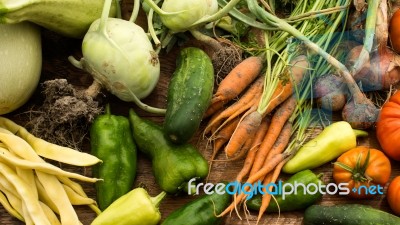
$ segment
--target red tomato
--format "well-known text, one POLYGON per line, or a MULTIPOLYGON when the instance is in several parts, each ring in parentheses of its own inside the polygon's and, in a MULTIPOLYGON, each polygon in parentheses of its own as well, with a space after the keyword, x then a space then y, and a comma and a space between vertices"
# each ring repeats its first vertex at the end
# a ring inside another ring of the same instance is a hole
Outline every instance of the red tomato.
POLYGON ((343 183, 347 183, 350 191, 349 196, 356 198, 366 198, 374 196, 366 193, 364 189, 359 189, 360 186, 370 187, 379 185, 383 188, 390 178, 391 172, 391 165, 389 160, 382 151, 364 146, 359 146, 342 154, 334 165, 333 174, 334 181, 338 184, 343 183), (360 190, 360 194, 357 191, 353 192, 353 188, 360 190), (367 161, 368 150, 369 152, 369 160, 367 161))
POLYGON ((396 160, 400 161, 400 91, 399 91, 390 97, 389 101, 384 104, 380 112, 379 118, 377 122, 376 132, 377 138, 381 146, 383 151, 390 157, 396 160))
POLYGON ((395 214, 400 215, 400 176, 398 176, 393 179, 388 188, 387 195, 387 199, 390 206, 390 207, 395 214))
POLYGON ((393 15, 390 21, 389 30, 389 36, 392 44, 392 48, 398 53, 400 53, 400 10, 397 10, 393 15))

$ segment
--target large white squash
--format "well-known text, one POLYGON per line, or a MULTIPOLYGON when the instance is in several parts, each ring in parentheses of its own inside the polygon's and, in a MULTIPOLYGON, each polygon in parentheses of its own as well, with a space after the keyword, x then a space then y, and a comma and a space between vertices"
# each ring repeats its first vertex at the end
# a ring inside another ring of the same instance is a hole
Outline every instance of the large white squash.
POLYGON ((41 36, 39 28, 35 25, 27 22, 23 22, 15 24, 0 24, 0 115, 8 113, 13 111, 20 107, 29 100, 36 88, 40 78, 42 62, 41 36))

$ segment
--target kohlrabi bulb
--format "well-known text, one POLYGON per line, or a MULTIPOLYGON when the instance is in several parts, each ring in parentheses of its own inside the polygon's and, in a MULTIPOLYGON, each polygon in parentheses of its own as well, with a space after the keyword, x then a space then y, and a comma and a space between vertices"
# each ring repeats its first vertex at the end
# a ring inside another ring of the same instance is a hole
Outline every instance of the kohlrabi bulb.
POLYGON ((164 0, 161 9, 168 13, 177 13, 172 15, 160 15, 162 23, 172 31, 175 32, 183 32, 189 29, 196 22, 202 18, 206 16, 212 15, 218 11, 218 4, 217 0, 179 0, 181 1, 173 0, 164 0))
POLYGON ((134 23, 120 19, 108 18, 105 24, 105 29, 101 29, 100 24, 100 19, 93 22, 83 40, 82 47, 83 60, 82 64, 92 75, 101 84, 109 91, 124 101, 132 101, 132 93, 139 99, 147 97, 155 87, 158 81, 160 72, 160 65, 158 55, 154 50, 148 37, 142 28, 134 23))

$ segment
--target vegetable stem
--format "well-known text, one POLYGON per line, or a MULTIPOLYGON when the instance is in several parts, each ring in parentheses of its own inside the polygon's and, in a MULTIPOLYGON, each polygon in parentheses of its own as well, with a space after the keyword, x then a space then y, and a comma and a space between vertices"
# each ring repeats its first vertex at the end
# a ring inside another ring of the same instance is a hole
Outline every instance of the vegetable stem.
POLYGON ((140 7, 140 0, 134 0, 134 5, 132 13, 130 18, 129 21, 130 22, 134 23, 136 20, 138 16, 140 7))
POLYGON ((151 113, 163 115, 166 113, 166 109, 156 108, 148 105, 140 101, 140 99, 129 89, 127 89, 131 95, 132 98, 134 103, 141 109, 151 113))
POLYGON ((172 15, 177 15, 185 11, 171 12, 166 12, 161 9, 153 0, 144 0, 144 2, 148 4, 150 8, 151 8, 158 14, 166 16, 167 15, 174 16, 172 15))
POLYGON ((205 17, 195 22, 192 26, 193 27, 195 27, 201 24, 207 23, 209 22, 213 22, 221 18, 227 14, 228 14, 231 9, 233 9, 240 0, 232 0, 222 8, 216 13, 212 15, 205 17))
POLYGON ((82 62, 75 59, 75 57, 71 56, 69 56, 68 59, 69 62, 74 66, 79 69, 83 69, 83 67, 82 62))
POLYGON ((105 36, 107 36, 106 29, 106 25, 109 14, 111 8, 112 0, 105 0, 104 6, 103 8, 101 17, 100 21, 99 30, 100 32, 104 33, 105 36))
POLYGON ((322 15, 333 14, 331 13, 347 10, 349 6, 348 4, 343 6, 338 6, 325 9, 317 11, 311 11, 303 14, 290 17, 285 20, 289 23, 293 23, 298 22, 302 20, 305 20, 321 16, 322 15))
POLYGON ((374 43, 375 29, 377 21, 377 14, 379 3, 381 1, 375 0, 368 0, 368 4, 367 17, 365 27, 365 35, 363 49, 360 53, 358 60, 355 63, 351 69, 352 74, 357 74, 362 68, 363 65, 368 61, 370 52, 372 51, 373 43, 374 43))
POLYGON ((354 134, 358 137, 367 137, 368 136, 368 132, 362 130, 354 129, 353 128, 354 134))
POLYGON ((92 97, 90 98, 94 98, 99 94, 102 87, 101 83, 97 82, 99 81, 94 80, 92 84, 88 87, 89 88, 85 90, 85 93, 86 95, 92 97))
POLYGON ((379 4, 380 1, 376 0, 368 0, 368 6, 366 23, 365 28, 365 35, 364 46, 367 50, 369 53, 372 49, 372 48, 374 40, 375 30, 377 18, 377 12, 379 4))
MULTIPOLYGON (((258 28, 264 30, 277 30, 274 28, 266 25, 266 24, 256 21, 255 19, 248 16, 244 14, 237 9, 236 8, 232 8, 229 12, 229 14, 233 16, 240 21, 253 27, 258 28)), ((219 6, 223 7, 227 5, 227 2, 224 0, 218 0, 218 2, 219 6)))
POLYGON ((199 31, 195 29, 193 29, 189 31, 195 39, 208 44, 209 45, 215 50, 218 50, 222 48, 221 44, 218 41, 211 37, 202 33, 199 31))
POLYGON ((155 45, 157 50, 156 51, 156 52, 160 51, 158 50, 160 47, 161 43, 156 34, 155 31, 152 20, 153 20, 154 11, 151 7, 148 13, 147 19, 148 29, 151 37, 155 45))
POLYGON ((151 197, 151 201, 156 208, 158 208, 161 202, 166 195, 166 193, 167 192, 163 191, 161 193, 154 197, 151 197))
POLYGON ((357 101, 357 102, 364 99, 364 95, 363 94, 357 85, 351 74, 345 65, 344 65, 332 56, 319 46, 310 40, 309 38, 305 36, 298 30, 289 24, 284 20, 277 17, 265 11, 258 5, 256 0, 247 0, 250 11, 260 19, 266 23, 271 22, 277 25, 275 26, 280 29, 289 33, 304 43, 308 48, 317 53, 325 59, 341 73, 346 81, 348 87, 350 91, 353 95, 357 101))

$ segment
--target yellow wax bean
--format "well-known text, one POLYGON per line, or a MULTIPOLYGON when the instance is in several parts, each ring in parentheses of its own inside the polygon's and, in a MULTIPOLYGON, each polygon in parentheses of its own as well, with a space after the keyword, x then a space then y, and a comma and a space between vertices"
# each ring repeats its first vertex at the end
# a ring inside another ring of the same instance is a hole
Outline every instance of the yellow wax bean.
POLYGON ((0 203, 9 214, 23 222, 24 222, 24 219, 18 211, 18 210, 13 207, 6 196, 2 191, 1 186, 0 188, 0 203))
POLYGON ((44 203, 43 202, 39 202, 41 206, 47 217, 52 225, 61 225, 61 224, 58 218, 52 209, 50 209, 50 207, 44 203))
POLYGON ((57 208, 60 216, 61 222, 64 225, 77 225, 81 224, 75 211, 72 205, 69 200, 67 195, 62 185, 59 181, 56 176, 48 174, 38 171, 36 172, 38 179, 45 189, 46 192, 57 208))
MULTIPOLYGON (((84 197, 88 197, 87 196, 80 184, 77 183, 69 179, 68 177, 58 176, 58 179, 64 184, 69 187, 77 193, 84 197)), ((101 211, 98 207, 97 204, 89 204, 91 205, 87 205, 98 215, 102 212, 101 211)))
POLYGON ((96 204, 96 201, 90 198, 82 196, 74 191, 73 189, 68 186, 64 184, 63 183, 63 187, 67 194, 70 201, 72 205, 85 205, 96 204))
POLYGON ((13 170, 4 163, 0 163, 0 173, 13 185, 23 202, 25 204, 30 215, 35 224, 46 225, 51 225, 44 213, 41 207, 37 198, 33 194, 30 190, 29 185, 24 182, 13 170))
MULTIPOLYGON (((38 194, 37 189, 35 185, 33 185, 35 182, 35 178, 34 172, 32 169, 28 168, 18 167, 16 165, 16 172, 18 176, 28 184, 29 184, 31 188, 30 190, 36 198, 38 198, 38 194)), ((0 154, 2 153, 0 149, 0 154)), ((10 165, 7 163, 6 163, 6 164, 10 165)), ((0 160, 1 163, 1 158, 0 160)))
POLYGON ((37 153, 39 155, 46 158, 61 162, 72 165, 81 166, 89 166, 94 165, 102 161, 93 155, 75 150, 70 148, 57 145, 46 141, 40 138, 36 137, 30 133, 23 127, 4 117, 0 117, 0 126, 6 129, 27 141, 37 153))
POLYGON ((0 161, 4 161, 17 167, 25 169, 32 169, 55 175, 65 176, 68 177, 88 182, 95 182, 99 180, 99 179, 87 177, 79 174, 66 171, 63 170, 58 167, 55 166, 42 160, 41 161, 43 162, 34 162, 16 157, 16 156, 11 153, 6 149, 0 147, 0 161))
POLYGON ((2 181, 0 184, 0 190, 4 193, 13 209, 15 209, 21 217, 23 215, 22 206, 23 205, 22 202, 21 198, 18 197, 18 194, 16 190, 6 179, 1 173, 0 175, 0 179, 2 179, 2 181), (5 186, 2 184, 7 183, 5 186), (7 188, 5 187, 6 185, 7 187, 7 188))
POLYGON ((32 218, 31 217, 29 210, 28 210, 26 205, 24 204, 22 204, 22 213, 25 220, 25 225, 35 225, 32 218))
POLYGON ((36 162, 42 162, 44 161, 32 148, 28 143, 21 138, 15 135, 9 134, 4 133, 0 132, 0 141, 4 143, 7 147, 7 149, 22 158, 36 162))
POLYGON ((53 211, 58 214, 59 214, 58 208, 57 207, 54 203, 50 198, 45 189, 36 176, 35 183, 38 191, 39 199, 40 201, 44 203, 53 211))

